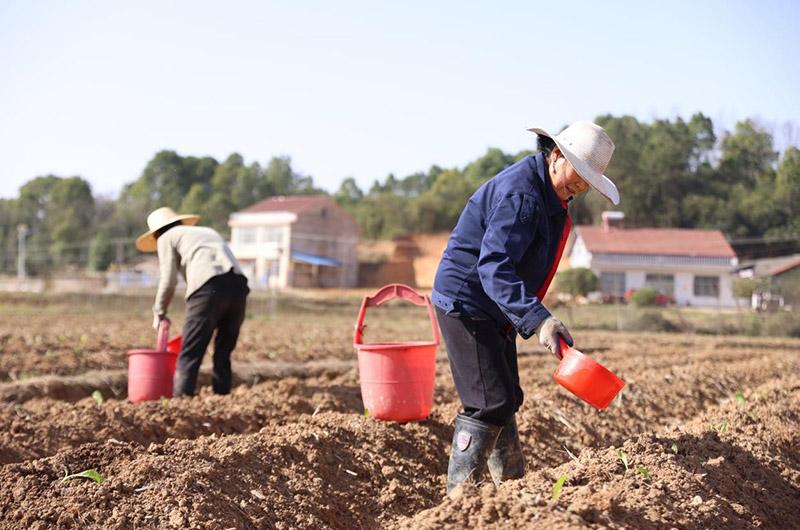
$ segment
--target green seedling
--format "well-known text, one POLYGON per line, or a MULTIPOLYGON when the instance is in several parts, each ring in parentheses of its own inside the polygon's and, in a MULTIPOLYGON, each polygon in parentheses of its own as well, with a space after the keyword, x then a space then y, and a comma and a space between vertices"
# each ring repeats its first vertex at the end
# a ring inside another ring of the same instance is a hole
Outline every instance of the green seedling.
POLYGON ((630 470, 629 469, 629 465, 627 455, 624 451, 620 449, 618 452, 618 457, 622 462, 624 465, 626 471, 630 470))
POLYGON ((81 472, 73 474, 69 474, 68 468, 66 466, 62 466, 64 470, 64 476, 61 480, 61 484, 69 480, 74 479, 82 478, 89 479, 99 484, 100 484, 104 481, 104 477, 100 473, 93 469, 85 470, 81 472))
POLYGON ((370 413, 368 409, 365 408, 363 414, 364 417, 368 418, 370 417, 370 413))
POLYGON ((103 404, 105 400, 103 394, 98 390, 94 390, 92 394, 92 398, 94 399, 98 406, 104 405, 103 404))
POLYGON ((729 422, 727 420, 723 420, 717 424, 716 425, 713 421, 710 425, 711 430, 713 430, 719 433, 723 433, 728 431, 729 426, 729 422))
POLYGON ((161 396, 160 398, 160 402, 163 408, 164 407, 168 407, 169 401, 169 399, 164 396, 161 396))
POLYGON ((741 391, 737 391, 735 395, 735 398, 739 404, 743 406, 745 405, 747 400, 741 391))
POLYGON ((645 467, 641 466, 639 466, 637 470, 639 474, 643 476, 645 480, 649 482, 652 480, 651 476, 649 472, 645 467))
POLYGON ((559 496, 560 492, 568 478, 569 477, 565 474, 559 477, 555 483, 552 490, 551 502, 556 503, 559 496))
POLYGON ((674 443, 671 445, 671 449, 674 454, 678 454, 678 447, 676 443, 674 443))

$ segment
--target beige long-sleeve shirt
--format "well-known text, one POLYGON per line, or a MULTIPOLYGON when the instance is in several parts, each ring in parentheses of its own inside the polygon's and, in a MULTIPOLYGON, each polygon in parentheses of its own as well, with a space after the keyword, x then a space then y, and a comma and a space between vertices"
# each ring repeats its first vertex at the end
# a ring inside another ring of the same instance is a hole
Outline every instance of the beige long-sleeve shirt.
POLYGON ((157 245, 160 273, 158 288, 153 309, 155 315, 165 314, 174 294, 177 283, 177 274, 179 269, 187 284, 185 299, 189 297, 212 277, 232 271, 242 275, 241 267, 227 244, 220 234, 208 227, 181 225, 172 228, 158 238, 157 245))

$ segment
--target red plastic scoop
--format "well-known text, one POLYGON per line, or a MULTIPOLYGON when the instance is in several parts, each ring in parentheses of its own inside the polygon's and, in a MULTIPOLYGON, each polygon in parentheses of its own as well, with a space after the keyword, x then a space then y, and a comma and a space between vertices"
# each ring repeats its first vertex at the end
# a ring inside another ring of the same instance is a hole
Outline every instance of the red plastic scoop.
POLYGON ((553 376, 555 381, 575 395, 599 410, 606 408, 623 387, 625 383, 610 371, 592 358, 569 346, 561 337, 560 339, 562 358, 553 376))

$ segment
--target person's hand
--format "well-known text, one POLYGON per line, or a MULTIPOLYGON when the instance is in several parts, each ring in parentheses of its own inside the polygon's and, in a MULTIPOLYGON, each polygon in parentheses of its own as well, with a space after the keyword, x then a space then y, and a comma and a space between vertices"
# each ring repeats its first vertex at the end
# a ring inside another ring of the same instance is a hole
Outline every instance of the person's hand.
POLYGON ((574 343, 570 333, 563 323, 554 317, 551 316, 540 323, 536 330, 540 343, 558 358, 562 359, 561 346, 559 336, 563 338, 569 346, 573 346, 574 343))
POLYGON ((161 321, 167 319, 166 315, 164 314, 160 314, 162 315, 154 315, 152 326, 154 330, 158 331, 159 325, 161 321))

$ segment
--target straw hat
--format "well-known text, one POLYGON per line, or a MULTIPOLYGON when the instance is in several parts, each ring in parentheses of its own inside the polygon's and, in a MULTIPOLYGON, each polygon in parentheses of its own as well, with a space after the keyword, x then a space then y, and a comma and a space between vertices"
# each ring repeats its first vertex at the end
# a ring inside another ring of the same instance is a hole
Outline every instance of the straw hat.
POLYGON ((177 215, 170 207, 162 207, 150 213, 147 219, 147 223, 150 230, 140 236, 136 240, 136 248, 143 252, 153 252, 157 250, 157 243, 154 233, 164 227, 177 221, 187 225, 194 225, 199 221, 199 216, 195 215, 177 215))
POLYGON ((556 145, 575 169, 579 176, 608 199, 616 206, 619 202, 619 193, 614 183, 603 174, 611 159, 615 146, 611 139, 603 128, 589 121, 577 121, 557 135, 553 135, 541 128, 530 128, 529 131, 552 138, 556 145))

